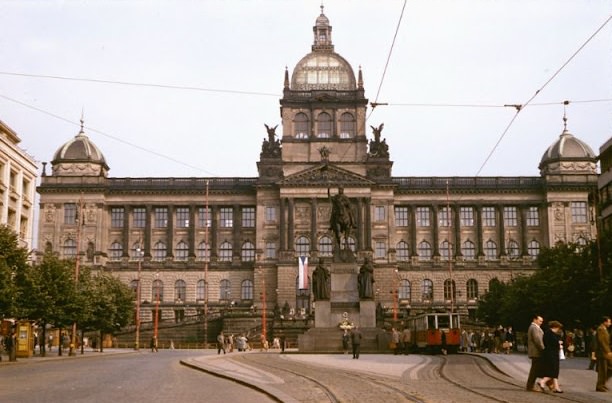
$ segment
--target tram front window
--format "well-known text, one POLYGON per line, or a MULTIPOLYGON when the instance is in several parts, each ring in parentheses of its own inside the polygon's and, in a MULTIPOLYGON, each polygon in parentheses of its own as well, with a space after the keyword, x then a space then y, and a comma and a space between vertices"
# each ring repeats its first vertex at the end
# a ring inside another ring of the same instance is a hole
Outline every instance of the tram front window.
POLYGON ((442 315, 438 316, 438 328, 441 329, 449 329, 450 327, 450 317, 445 315, 442 315))

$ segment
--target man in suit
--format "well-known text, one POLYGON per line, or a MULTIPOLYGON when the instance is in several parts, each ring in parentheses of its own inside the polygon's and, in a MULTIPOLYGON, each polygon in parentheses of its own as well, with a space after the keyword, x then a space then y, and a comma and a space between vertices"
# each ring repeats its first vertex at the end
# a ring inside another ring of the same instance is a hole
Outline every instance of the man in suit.
POLYGON ((611 317, 604 316, 601 323, 596 332, 596 357, 598 377, 597 378, 596 391, 601 392, 607 392, 608 390, 606 383, 610 374, 609 369, 610 363, 612 363, 612 353, 610 347, 610 336, 608 330, 612 323, 611 317))
POLYGON ((528 329, 527 336, 527 346, 528 356, 531 360, 531 365, 526 386, 526 391, 534 391, 535 382, 541 367, 542 353, 544 349, 543 336, 543 331, 541 328, 543 321, 542 315, 535 315, 528 329))
POLYGON ((351 333, 352 351, 353 355, 353 359, 359 359, 360 349, 360 345, 362 337, 362 335, 360 331, 357 326, 355 327, 354 327, 351 333))

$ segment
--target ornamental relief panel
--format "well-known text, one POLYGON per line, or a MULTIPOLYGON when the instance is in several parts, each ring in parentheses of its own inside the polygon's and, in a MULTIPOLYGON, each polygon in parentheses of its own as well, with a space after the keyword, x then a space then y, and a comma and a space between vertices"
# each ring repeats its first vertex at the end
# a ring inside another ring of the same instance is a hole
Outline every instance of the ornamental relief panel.
POLYGON ((321 222, 324 221, 328 222, 330 219, 331 211, 331 207, 329 206, 318 206, 317 211, 317 222, 321 222))
POLYGON ((54 222, 55 212, 56 212, 56 208, 54 204, 46 204, 44 208, 44 212, 45 222, 50 223, 54 222))
POLYGON ((311 212, 310 206, 304 205, 297 205, 295 208, 295 220, 299 222, 310 221, 310 210, 311 212))

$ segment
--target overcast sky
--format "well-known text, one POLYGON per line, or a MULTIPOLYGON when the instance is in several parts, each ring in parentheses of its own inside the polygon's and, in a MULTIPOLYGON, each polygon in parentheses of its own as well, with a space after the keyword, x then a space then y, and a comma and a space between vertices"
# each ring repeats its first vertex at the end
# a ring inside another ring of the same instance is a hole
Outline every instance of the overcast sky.
MULTIPOLYGON (((266 133, 264 126, 280 124, 279 101, 282 95, 285 65, 291 74, 296 63, 310 51, 313 40, 312 28, 320 11, 321 0, 83 1, 0 1, 0 119, 16 131, 22 140, 20 146, 39 162, 50 161, 55 151, 79 132, 79 120, 84 110, 85 132, 104 153, 113 177, 174 176, 257 176, 256 162, 266 133), (151 84, 156 86, 104 83, 99 81, 151 84), (193 89, 175 89, 162 86, 188 87, 193 89)), ((330 22, 335 50, 351 63, 356 73, 362 66, 366 98, 389 105, 375 108, 366 125, 386 124, 382 136, 388 142, 395 176, 537 176, 540 158, 563 130, 564 99, 571 101, 567 108, 568 130, 591 146, 595 154, 612 133, 612 3, 607 0, 441 0, 407 1, 402 17, 403 0, 327 0, 324 11, 330 22), (541 89, 503 134, 517 110, 504 104, 525 104, 541 89), (383 75, 397 28, 397 36, 383 79, 383 75), (476 107, 440 105, 481 105, 476 107)))

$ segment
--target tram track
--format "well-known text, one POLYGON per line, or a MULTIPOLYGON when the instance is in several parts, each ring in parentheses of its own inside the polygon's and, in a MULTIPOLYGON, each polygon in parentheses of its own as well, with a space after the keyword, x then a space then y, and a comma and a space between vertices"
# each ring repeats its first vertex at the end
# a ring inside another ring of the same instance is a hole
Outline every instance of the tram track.
POLYGON ((398 380, 393 380, 387 377, 378 377, 374 375, 348 369, 340 371, 336 368, 315 365, 294 361, 289 361, 280 356, 260 355, 253 354, 240 356, 238 359, 245 362, 249 365, 264 368, 269 371, 283 376, 289 388, 296 392, 293 385, 297 384, 302 385, 305 380, 315 386, 319 391, 319 398, 308 401, 327 402, 349 402, 364 401, 373 402, 406 401, 418 403, 426 403, 422 398, 406 390, 406 386, 398 380), (321 400, 321 396, 325 396, 325 400, 321 400))
POLYGON ((511 403, 516 402, 528 402, 565 401, 585 403, 591 401, 583 396, 576 396, 546 393, 534 393, 525 391, 525 385, 520 383, 515 379, 508 376, 495 367, 487 360, 481 357, 465 354, 441 357, 439 372, 441 378, 460 389, 486 399, 487 401, 511 403), (468 374, 467 368, 473 369, 468 374))

